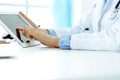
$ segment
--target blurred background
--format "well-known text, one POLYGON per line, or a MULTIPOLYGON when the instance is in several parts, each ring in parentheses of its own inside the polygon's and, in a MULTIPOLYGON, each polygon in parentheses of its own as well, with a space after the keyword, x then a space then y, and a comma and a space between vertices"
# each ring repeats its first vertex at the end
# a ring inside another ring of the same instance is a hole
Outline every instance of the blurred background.
MULTIPOLYGON (((92 5, 92 1, 93 1, 95 0, 90 1, 92 0, 0 0, 0 12, 15 12, 22 11, 24 13, 33 21, 38 25, 40 25, 44 26, 44 28, 62 27, 67 27, 65 28, 73 27, 78 24, 78 23, 80 19, 82 14, 87 11, 90 6, 92 5)), ((4 29, 0 26, 0 34, 4 33, 4 29)))

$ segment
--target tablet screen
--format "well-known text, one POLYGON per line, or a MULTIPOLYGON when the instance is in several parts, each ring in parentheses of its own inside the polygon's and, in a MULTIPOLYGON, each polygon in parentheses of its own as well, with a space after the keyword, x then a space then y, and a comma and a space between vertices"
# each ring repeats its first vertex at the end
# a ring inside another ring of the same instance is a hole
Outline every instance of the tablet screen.
POLYGON ((20 40, 22 42, 26 42, 28 39, 23 35, 22 35, 21 31, 18 35, 18 32, 16 30, 17 27, 24 27, 25 25, 29 25, 17 14, 0 14, 0 20, 13 32, 16 36, 17 34, 17 36, 20 40))

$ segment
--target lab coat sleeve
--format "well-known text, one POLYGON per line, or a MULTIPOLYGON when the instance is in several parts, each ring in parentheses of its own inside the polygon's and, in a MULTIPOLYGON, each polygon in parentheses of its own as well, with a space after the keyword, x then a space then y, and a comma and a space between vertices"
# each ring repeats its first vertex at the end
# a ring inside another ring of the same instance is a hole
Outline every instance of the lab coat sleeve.
POLYGON ((82 32, 81 28, 77 27, 73 28, 57 28, 53 29, 55 33, 57 36, 57 37, 61 37, 60 38, 66 35, 71 35, 75 34, 82 33, 82 32))
POLYGON ((77 26, 70 28, 54 28, 53 30, 55 31, 57 36, 60 37, 67 35, 71 35, 78 34, 86 32, 92 32, 91 21, 92 21, 90 17, 88 19, 88 14, 86 14, 86 16, 85 14, 83 18, 81 18, 80 22, 77 26), (86 30, 87 27, 89 30, 86 30), (88 20, 90 21, 87 21, 88 20))
POLYGON ((76 49, 91 50, 106 50, 119 51, 120 47, 120 18, 110 29, 101 31, 102 32, 90 33, 79 34, 73 35, 71 37, 71 41, 70 46, 71 44, 71 49, 76 49))

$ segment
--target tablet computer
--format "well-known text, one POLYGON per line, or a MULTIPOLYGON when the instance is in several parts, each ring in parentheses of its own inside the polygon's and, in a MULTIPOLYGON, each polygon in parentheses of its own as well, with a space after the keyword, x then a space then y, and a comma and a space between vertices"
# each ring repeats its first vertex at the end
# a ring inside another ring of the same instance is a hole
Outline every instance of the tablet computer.
POLYGON ((5 30, 9 31, 8 32, 16 41, 17 42, 23 47, 28 47, 35 46, 40 44, 41 43, 35 40, 31 40, 25 37, 22 33, 23 32, 18 31, 17 28, 18 27, 24 27, 25 25, 30 26, 34 26, 32 25, 31 25, 30 21, 26 20, 27 17, 25 15, 21 15, 19 11, 18 13, 0 13, 0 22, 1 26, 5 28, 5 30))

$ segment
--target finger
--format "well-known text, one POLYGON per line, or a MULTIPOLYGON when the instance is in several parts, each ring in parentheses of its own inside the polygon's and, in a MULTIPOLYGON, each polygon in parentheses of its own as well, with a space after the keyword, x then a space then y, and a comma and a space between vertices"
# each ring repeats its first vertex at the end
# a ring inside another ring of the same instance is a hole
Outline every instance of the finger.
POLYGON ((28 35, 27 38, 32 39, 34 38, 30 35, 28 35))
POLYGON ((24 28, 19 27, 17 28, 16 29, 17 33, 16 31, 17 34, 16 34, 18 37, 18 31, 22 31, 23 36, 24 34, 24 28))
POLYGON ((31 32, 31 28, 27 26, 25 26, 24 28, 24 32, 23 30, 25 36, 28 38, 30 38, 31 32))
POLYGON ((26 29, 19 27, 15 29, 21 31, 24 36, 27 36, 25 34, 25 30, 26 29))
POLYGON ((19 27, 15 29, 22 31, 24 30, 24 29, 20 27, 19 27))
POLYGON ((25 34, 26 37, 30 39, 34 39, 33 38, 30 33, 30 31, 27 31, 25 34))

